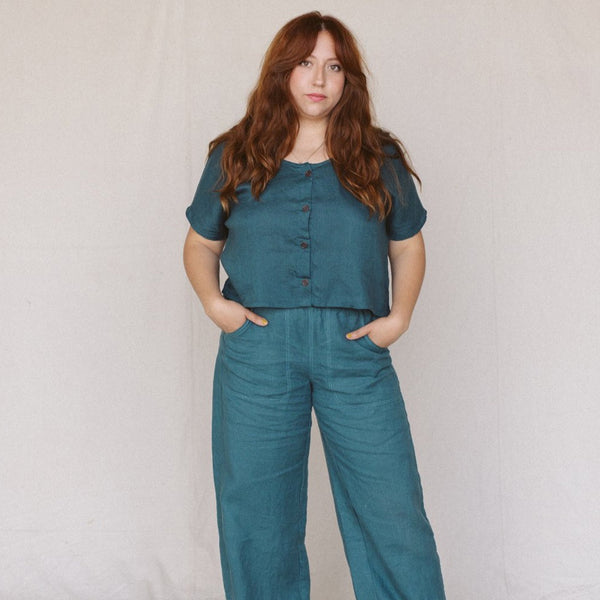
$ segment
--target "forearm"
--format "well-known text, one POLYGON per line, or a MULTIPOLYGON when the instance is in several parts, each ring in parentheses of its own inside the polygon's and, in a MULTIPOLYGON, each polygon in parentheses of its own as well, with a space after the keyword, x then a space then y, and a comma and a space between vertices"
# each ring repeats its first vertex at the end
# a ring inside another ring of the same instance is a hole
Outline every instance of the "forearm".
POLYGON ((420 292, 425 272, 425 248, 421 232, 412 238, 399 242, 390 242, 389 256, 391 268, 392 288, 392 300, 390 316, 401 323, 407 329, 420 292))
POLYGON ((183 256, 185 271, 192 286, 208 315, 214 301, 221 299, 219 271, 220 250, 224 244, 217 242, 212 242, 213 248, 206 244, 199 242, 194 234, 190 233, 185 241, 183 256))
POLYGON ((208 317, 226 333, 230 333, 241 327, 247 319, 262 327, 268 324, 267 319, 253 312, 237 302, 224 298, 220 291, 219 270, 220 256, 226 241, 216 241, 203 238, 190 227, 184 246, 183 258, 185 270, 192 286, 200 300, 208 317))

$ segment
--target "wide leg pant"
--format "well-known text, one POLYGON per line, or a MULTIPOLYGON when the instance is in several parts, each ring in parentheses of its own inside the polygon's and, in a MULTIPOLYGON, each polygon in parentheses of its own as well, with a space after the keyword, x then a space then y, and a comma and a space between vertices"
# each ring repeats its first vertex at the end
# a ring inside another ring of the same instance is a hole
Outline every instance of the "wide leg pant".
POLYGON ((231 334, 222 334, 215 368, 212 443, 222 570, 227 600, 309 600, 309 567, 304 543, 307 499, 307 469, 312 411, 314 407, 323 442, 336 511, 357 600, 444 600, 443 583, 433 533, 424 509, 421 484, 403 400, 388 350, 375 345, 368 337, 350 341, 344 334, 372 320, 370 311, 334 308, 252 308, 270 321, 264 328, 249 321, 231 334))

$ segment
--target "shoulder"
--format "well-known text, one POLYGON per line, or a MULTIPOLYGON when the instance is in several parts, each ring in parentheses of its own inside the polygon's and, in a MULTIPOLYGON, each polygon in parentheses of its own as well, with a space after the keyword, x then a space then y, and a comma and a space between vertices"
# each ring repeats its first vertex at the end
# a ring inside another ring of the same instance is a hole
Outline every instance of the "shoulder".
POLYGON ((409 172, 404 161, 404 153, 402 148, 398 145, 394 143, 387 143, 382 145, 384 156, 382 167, 382 176, 385 178, 391 176, 397 178, 401 181, 405 180, 409 175, 409 172))
POLYGON ((400 157, 400 149, 396 144, 392 143, 385 143, 381 145, 386 158, 392 159, 400 157))
POLYGON ((221 143, 215 144, 212 141, 209 145, 208 152, 206 158, 203 173, 204 171, 205 176, 215 180, 220 178, 222 174, 222 162, 223 152, 225 144, 221 143))
POLYGON ((220 162, 226 145, 226 141, 216 141, 220 138, 216 138, 218 139, 210 142, 208 149, 207 162, 220 162))

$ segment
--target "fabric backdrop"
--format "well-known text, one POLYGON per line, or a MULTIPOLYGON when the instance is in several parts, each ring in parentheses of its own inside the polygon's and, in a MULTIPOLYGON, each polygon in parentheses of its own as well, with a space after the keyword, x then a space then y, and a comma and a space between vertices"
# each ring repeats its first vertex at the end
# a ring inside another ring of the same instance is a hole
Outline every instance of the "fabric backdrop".
MULTIPOLYGON (((87 0, 1 1, 0 270, 0 599, 5 600, 222 600, 210 458, 210 387, 219 331, 206 319, 185 277, 180 253, 187 226, 184 216, 202 169, 208 141, 240 118, 268 42, 283 22, 312 8, 301 1, 87 0)), ((600 249, 599 4, 594 0, 381 1, 323 0, 319 10, 339 16, 355 32, 366 53, 378 121, 405 141, 424 184, 421 197, 430 214, 424 233, 428 250, 428 274, 410 330, 392 349, 412 427, 428 512, 436 534, 449 600, 600 600, 600 402, 600 249)), ((348 600, 352 593, 333 510, 319 439, 315 428, 310 463, 308 542, 314 600, 348 600)))

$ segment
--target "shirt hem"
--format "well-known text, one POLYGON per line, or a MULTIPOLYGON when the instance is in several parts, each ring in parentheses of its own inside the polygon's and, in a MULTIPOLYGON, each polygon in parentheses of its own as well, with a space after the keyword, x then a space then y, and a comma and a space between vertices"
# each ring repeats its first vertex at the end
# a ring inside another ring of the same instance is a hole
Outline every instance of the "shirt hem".
POLYGON ((427 220, 427 211, 425 211, 420 219, 415 224, 415 225, 406 231, 398 234, 389 234, 389 239, 393 241, 401 241, 409 239, 418 233, 423 227, 427 220))

